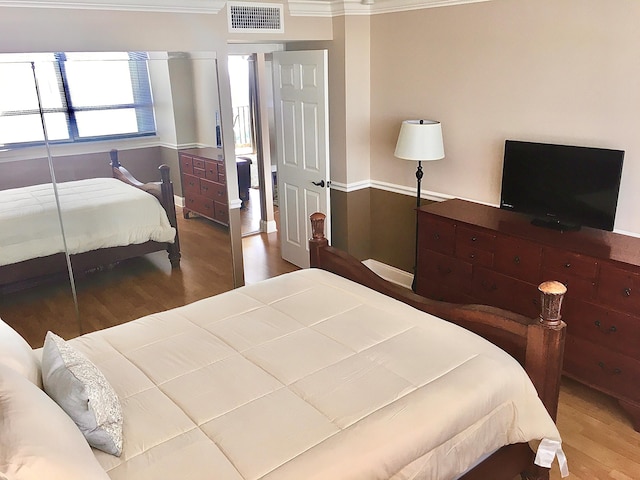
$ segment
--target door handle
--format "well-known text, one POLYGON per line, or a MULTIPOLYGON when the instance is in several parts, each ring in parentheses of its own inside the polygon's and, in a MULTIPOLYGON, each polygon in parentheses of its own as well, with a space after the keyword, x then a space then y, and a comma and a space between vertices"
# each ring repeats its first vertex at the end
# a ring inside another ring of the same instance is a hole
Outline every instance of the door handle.
POLYGON ((326 181, 322 180, 319 182, 312 182, 314 181, 310 182, 316 186, 323 187, 325 187, 325 182, 326 181))

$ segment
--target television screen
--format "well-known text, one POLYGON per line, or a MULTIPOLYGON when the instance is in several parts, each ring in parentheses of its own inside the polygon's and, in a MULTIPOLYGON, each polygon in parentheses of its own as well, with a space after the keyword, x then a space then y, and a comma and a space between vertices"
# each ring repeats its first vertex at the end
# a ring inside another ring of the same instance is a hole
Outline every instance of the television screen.
POLYGON ((558 145, 507 140, 505 144, 500 207, 533 216, 533 223, 561 230, 571 230, 586 226, 609 231, 613 230, 622 170, 624 151, 576 146, 558 145))

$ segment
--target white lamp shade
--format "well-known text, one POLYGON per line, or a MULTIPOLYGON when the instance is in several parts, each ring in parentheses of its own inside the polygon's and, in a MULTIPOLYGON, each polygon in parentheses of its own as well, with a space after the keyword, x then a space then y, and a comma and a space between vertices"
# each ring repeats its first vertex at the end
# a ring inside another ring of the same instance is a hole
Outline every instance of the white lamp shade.
POLYGON ((398 158, 417 161, 423 161, 438 160, 444 158, 444 150, 441 125, 440 122, 431 120, 407 120, 402 122, 400 131, 394 155, 398 158))

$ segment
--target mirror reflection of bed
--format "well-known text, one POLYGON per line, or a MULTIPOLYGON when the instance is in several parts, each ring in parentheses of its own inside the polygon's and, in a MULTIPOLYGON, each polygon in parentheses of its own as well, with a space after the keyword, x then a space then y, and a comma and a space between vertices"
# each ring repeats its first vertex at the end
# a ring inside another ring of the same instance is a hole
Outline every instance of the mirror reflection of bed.
MULTIPOLYGON (((77 298, 77 316, 69 274, 61 275, 51 282, 15 291, 10 289, 0 294, 0 317, 20 331, 36 346, 42 343, 46 330, 54 329, 67 338, 176 306, 231 289, 234 285, 229 231, 198 217, 184 222, 178 205, 178 227, 182 252, 181 268, 172 268, 165 251, 150 253, 104 266, 86 275, 76 270, 72 262, 77 298)), ((215 53, 151 52, 147 61, 156 127, 155 133, 137 138, 112 138, 96 142, 62 143, 52 140, 50 147, 56 181, 61 182, 82 178, 111 177, 108 152, 117 147, 123 165, 141 182, 156 182, 160 180, 158 165, 169 165, 176 197, 182 197, 177 151, 181 149, 215 143, 215 113, 220 111, 215 53)), ((15 148, 5 145, 0 150, 0 190, 22 185, 51 183, 46 150, 41 141, 31 145, 15 148)), ((107 84, 105 91, 114 90, 107 84)), ((52 128, 51 137, 57 133, 52 128)))

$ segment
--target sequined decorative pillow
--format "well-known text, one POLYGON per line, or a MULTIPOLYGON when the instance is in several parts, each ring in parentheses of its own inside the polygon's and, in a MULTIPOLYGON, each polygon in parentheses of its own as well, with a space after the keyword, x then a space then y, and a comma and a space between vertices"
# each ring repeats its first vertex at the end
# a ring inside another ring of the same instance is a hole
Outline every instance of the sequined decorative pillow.
POLYGON ((122 408, 117 394, 97 367, 81 353, 77 351, 63 339, 49 331, 46 336, 42 354, 42 377, 45 392, 72 418, 91 446, 116 456, 120 456, 122 449, 122 429, 123 421, 122 408))

